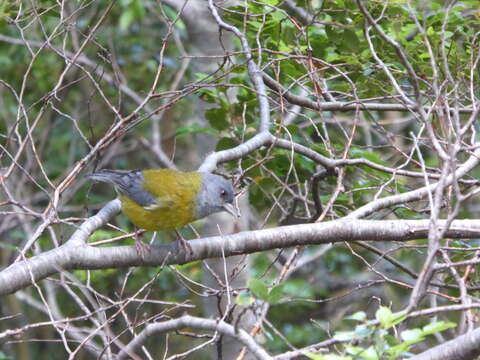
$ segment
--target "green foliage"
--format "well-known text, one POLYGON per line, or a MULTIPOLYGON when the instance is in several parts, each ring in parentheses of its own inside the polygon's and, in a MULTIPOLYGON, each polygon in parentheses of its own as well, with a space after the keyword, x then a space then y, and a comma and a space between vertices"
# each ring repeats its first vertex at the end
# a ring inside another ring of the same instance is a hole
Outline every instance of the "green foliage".
POLYGON ((224 108, 211 108, 206 111, 205 114, 206 117, 212 127, 213 128, 220 131, 229 128, 230 123, 228 119, 227 112, 228 111, 224 108))
POLYGON ((124 31, 136 20, 142 19, 145 15, 145 9, 142 0, 121 0, 120 3, 123 9, 122 13, 118 20, 120 29, 124 31))
POLYGON ((270 289, 269 289, 264 281, 252 278, 248 280, 247 284, 252 294, 256 296, 257 298, 267 302, 271 304, 274 304, 280 301, 283 295, 283 286, 282 284, 274 286, 270 289))
POLYGON ((417 343, 425 341, 426 337, 443 331, 456 326, 454 323, 441 321, 432 322, 420 328, 409 328, 403 331, 397 337, 393 328, 404 321, 407 317, 405 312, 393 313, 388 307, 380 306, 375 314, 376 321, 368 321, 365 313, 360 311, 346 317, 345 320, 350 320, 356 322, 354 330, 342 331, 335 332, 334 339, 343 342, 343 354, 332 353, 330 354, 319 354, 309 353, 308 356, 312 359, 339 359, 380 360, 384 359, 393 360, 402 358, 409 355, 409 350, 417 343))
MULTIPOLYGON (((186 55, 198 54, 196 45, 176 9, 143 0, 121 0, 113 6, 110 13, 79 56, 95 66, 80 62, 66 74, 58 102, 51 92, 68 62, 57 51, 64 49, 75 54, 109 3, 105 1, 83 4, 72 19, 60 12, 56 1, 46 0, 34 5, 27 2, 0 1, 0 33, 8 37, 31 42, 31 49, 10 41, 0 41, 0 79, 11 86, 13 91, 1 84, 0 124, 1 168, 8 167, 12 158, 23 167, 17 172, 18 182, 29 184, 20 191, 21 204, 41 215, 51 200, 53 190, 112 126, 139 106, 121 89, 126 86, 142 100, 149 92, 160 62, 163 67, 154 93, 169 93, 186 55), (22 151, 16 134, 32 136, 22 151), (20 116, 18 93, 29 119, 20 116), (36 46, 56 31, 43 48, 36 46), (159 51, 164 39, 166 46, 161 56, 159 51), (32 20, 39 13, 41 23, 32 20)), ((241 287, 234 303, 244 308, 269 303, 268 319, 294 347, 307 346, 333 337, 343 342, 337 346, 338 353, 304 355, 317 360, 397 359, 407 357, 418 343, 430 345, 431 336, 454 326, 450 321, 408 324, 398 335, 395 328, 404 322, 405 314, 382 306, 373 315, 366 310, 372 298, 362 299, 362 285, 374 287, 383 303, 401 304, 406 290, 380 285, 369 282, 372 267, 396 279, 398 269, 382 257, 353 245, 356 255, 341 243, 296 271, 279 285, 271 286, 278 279, 278 264, 286 264, 281 252, 273 265, 272 252, 251 255, 250 281, 241 287), (330 310, 330 305, 343 299, 348 302, 330 310), (347 308, 354 314, 342 315, 347 308)), ((244 34, 262 69, 291 93, 315 102, 335 100, 355 103, 357 99, 401 103, 393 85, 375 58, 374 49, 401 88, 411 96, 412 81, 395 50, 372 29, 372 49, 365 36, 365 18, 353 0, 295 1, 301 12, 292 11, 280 0, 244 1, 220 13, 223 20, 238 27, 244 34), (311 20, 302 19, 301 10, 313 16, 311 20)), ((259 104, 238 39, 232 36, 226 56, 207 59, 219 65, 214 73, 201 68, 195 57, 172 95, 154 98, 144 107, 135 114, 137 119, 163 108, 169 100, 184 92, 190 94, 179 102, 168 105, 161 122, 162 145, 178 166, 187 169, 199 163, 192 139, 196 134, 209 134, 217 140, 215 151, 230 149, 252 138, 259 131, 259 104), (200 114, 198 100, 209 103, 208 109, 200 114)), ((405 3, 401 1, 363 1, 383 31, 402 46, 418 77, 422 103, 432 102, 433 59, 441 65, 435 80, 446 94, 459 93, 466 104, 471 100, 470 84, 479 84, 479 73, 471 66, 478 53, 478 13, 468 14, 465 8, 478 8, 478 1, 459 1, 446 13, 443 1, 405 3), (451 84, 443 67, 442 51, 446 53, 448 69, 458 82, 451 84), (417 33, 412 12, 426 31, 417 33), (432 52, 424 45, 427 39, 432 52)), ((272 133, 331 159, 364 159, 393 169, 407 161, 412 134, 424 125, 416 119, 397 124, 397 119, 409 115, 398 113, 387 119, 382 112, 345 112, 317 111, 304 107, 287 122, 293 105, 279 92, 267 89, 273 122, 272 133)), ((233 175, 242 191, 247 189, 258 226, 276 226, 290 214, 300 222, 309 220, 316 210, 311 186, 314 174, 324 169, 308 157, 287 149, 266 146, 222 167, 233 175)), ((72 272, 75 277, 96 291, 116 300, 134 294, 146 283, 158 275, 147 294, 164 301, 192 303, 201 313, 203 300, 178 278, 184 276, 202 284, 204 272, 199 261, 163 269, 139 267, 130 276, 127 269, 72 272)), ((404 177, 363 166, 344 166, 340 185, 338 173, 329 173, 318 182, 318 198, 324 207, 332 202, 323 221, 338 218, 376 198, 407 192, 423 184, 424 179, 404 177)), ((99 165, 122 169, 159 166, 149 148, 152 128, 151 117, 147 115, 142 123, 113 139, 83 166, 99 165)), ((58 218, 50 226, 65 239, 78 228, 65 218, 87 216, 86 205, 101 203, 116 196, 110 187, 82 186, 81 174, 60 198, 58 218)), ((371 218, 424 219, 430 217, 428 205, 421 203, 392 208, 373 214, 371 218)), ((395 249, 380 242, 378 249, 418 272, 423 249, 395 249)), ((2 250, 14 252, 41 218, 35 214, 32 225, 16 224, 0 242, 2 250)), ((144 313, 175 317, 161 306, 145 303, 128 312, 136 323, 144 313)), ((287 343, 272 330, 265 329, 266 348, 270 351, 288 351, 287 343)), ((424 137, 418 140, 426 165, 436 169, 442 164, 424 137)), ((96 231, 88 241, 93 242, 117 237, 123 233, 105 229, 96 231)), ((58 303, 69 317, 79 313, 68 296, 61 295, 58 303)), ((451 262, 471 259, 470 251, 449 251, 451 262)), ((479 247, 478 241, 448 241, 449 248, 479 247)), ((53 246, 47 230, 35 243, 43 250, 53 246)), ((111 221, 125 230, 133 227, 121 214, 111 221)), ((417 153, 404 169, 420 172, 417 153)), ((304 248, 302 254, 315 257, 318 246, 304 248)), ((448 296, 458 296, 458 288, 442 288, 448 296)), ((132 238, 101 246, 133 244, 132 238)), ((480 280, 476 271, 466 279, 473 284, 480 280)), ((459 217, 472 217, 471 209, 465 207, 459 217)), ((441 280, 448 284, 453 278, 446 271, 441 280)), ((431 119, 435 132, 440 126, 439 119, 431 119)), ((478 167, 469 173, 474 179, 480 176, 478 167)), ((172 236, 158 233, 159 243, 172 236)), ((111 323, 112 328, 125 328, 124 324, 111 323)), ((418 240, 413 245, 425 245, 427 240, 418 240)), ((468 156, 467 152, 458 155, 458 161, 468 156)), ((222 41, 230 40, 223 30, 222 41)), ((195 237, 187 229, 186 238, 195 237)), ((0 359, 8 357, 0 351, 0 359)))
POLYGON ((198 133, 207 133, 211 135, 218 136, 218 132, 211 128, 207 128, 199 126, 200 125, 192 124, 194 125, 181 126, 176 129, 175 137, 178 139, 182 138, 186 136, 198 133))
POLYGON ((244 306, 249 306, 254 303, 255 300, 253 296, 252 296, 247 292, 242 292, 236 297, 235 301, 237 305, 244 306))

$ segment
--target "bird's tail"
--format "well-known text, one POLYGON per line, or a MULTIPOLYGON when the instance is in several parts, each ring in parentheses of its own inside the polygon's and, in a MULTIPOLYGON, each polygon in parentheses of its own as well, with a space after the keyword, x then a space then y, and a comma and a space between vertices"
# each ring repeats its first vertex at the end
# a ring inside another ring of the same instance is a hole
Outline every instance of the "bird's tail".
POLYGON ((104 169, 88 175, 86 177, 92 180, 118 185, 123 184, 124 181, 125 183, 125 177, 132 171, 126 171, 112 170, 104 169))
POLYGON ((149 193, 143 189, 143 182, 144 178, 141 170, 129 170, 125 171, 104 169, 94 173, 87 175, 88 178, 97 181, 113 184, 116 191, 125 195, 142 206, 147 206, 155 202, 155 198, 149 193))

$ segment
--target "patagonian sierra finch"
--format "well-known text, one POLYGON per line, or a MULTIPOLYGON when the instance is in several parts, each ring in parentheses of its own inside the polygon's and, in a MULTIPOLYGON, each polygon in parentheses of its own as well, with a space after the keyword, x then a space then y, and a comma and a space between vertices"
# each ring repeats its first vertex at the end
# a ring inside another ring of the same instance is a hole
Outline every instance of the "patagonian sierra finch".
MULTIPOLYGON (((187 173, 169 169, 134 170, 129 171, 109 170, 104 169, 86 176, 93 180, 113 184, 120 198, 122 211, 136 227, 151 231, 172 230, 217 212, 226 211, 235 217, 239 215, 233 203, 234 197, 234 191, 231 182, 218 175, 202 172, 191 172, 187 173)), ((144 257, 147 245, 136 238, 136 247, 140 256, 144 257)), ((185 249, 191 250, 190 245, 177 233, 177 238, 185 249)))

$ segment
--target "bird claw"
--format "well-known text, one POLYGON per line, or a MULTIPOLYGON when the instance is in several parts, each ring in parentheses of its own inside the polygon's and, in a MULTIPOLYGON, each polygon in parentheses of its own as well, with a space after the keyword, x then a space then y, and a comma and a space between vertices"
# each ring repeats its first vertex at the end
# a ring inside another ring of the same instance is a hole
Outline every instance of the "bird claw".
POLYGON ((138 255, 141 257, 142 261, 145 260, 146 254, 151 251, 151 246, 138 239, 136 239, 135 243, 135 247, 138 255))
POLYGON ((193 254, 193 250, 191 244, 189 244, 187 240, 184 239, 178 231, 176 231, 177 236, 176 239, 178 243, 183 249, 188 254, 192 255, 193 254))
POLYGON ((135 240, 135 247, 138 255, 144 262, 147 253, 150 252, 151 248, 150 244, 144 243, 141 239, 138 230, 135 230, 134 238, 135 240))

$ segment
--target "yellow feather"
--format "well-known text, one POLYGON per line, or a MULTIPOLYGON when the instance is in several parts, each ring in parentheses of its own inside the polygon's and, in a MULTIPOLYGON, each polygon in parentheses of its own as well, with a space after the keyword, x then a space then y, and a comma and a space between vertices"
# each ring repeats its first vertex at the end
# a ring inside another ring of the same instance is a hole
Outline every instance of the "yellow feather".
POLYGON ((143 170, 144 180, 144 189, 153 195, 156 199, 156 203, 143 207, 124 195, 119 196, 122 203, 122 210, 132 223, 140 228, 151 231, 157 231, 174 229, 185 225, 195 220, 197 196, 200 190, 201 184, 201 173, 185 173, 167 169, 143 170))

